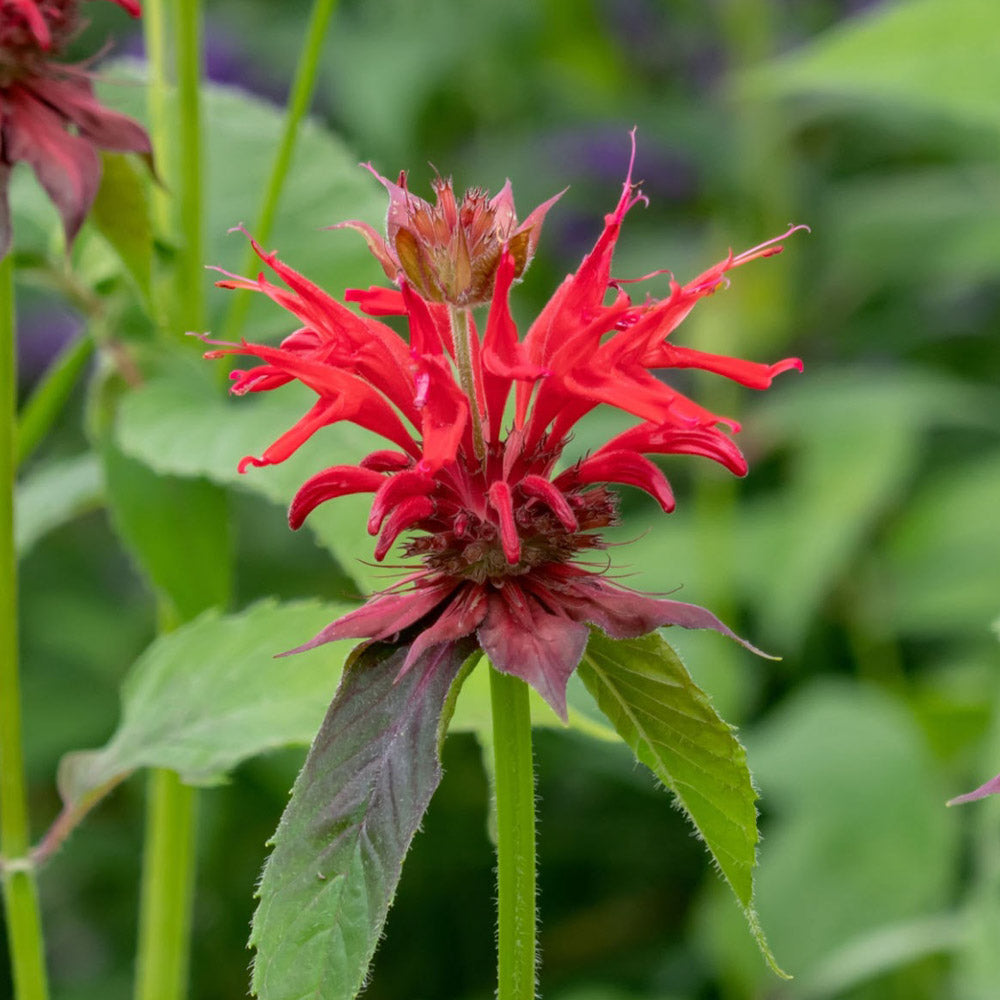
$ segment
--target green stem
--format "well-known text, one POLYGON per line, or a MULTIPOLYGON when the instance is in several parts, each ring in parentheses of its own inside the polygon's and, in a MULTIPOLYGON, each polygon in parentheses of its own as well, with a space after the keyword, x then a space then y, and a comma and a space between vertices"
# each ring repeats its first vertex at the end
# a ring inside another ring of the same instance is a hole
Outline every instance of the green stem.
MULTIPOLYGON (((146 96, 150 136, 159 171, 166 177, 175 176, 169 141, 169 84, 166 0, 145 0, 142 19, 145 52, 149 73, 146 96)), ((166 187, 154 184, 152 204, 154 218, 159 234, 170 233, 170 196, 166 187)))
POLYGON ((461 389, 468 399, 475 452, 480 462, 485 460, 486 450, 478 399, 475 386, 475 378, 472 367, 470 342, 471 332, 469 325, 467 310, 449 305, 452 337, 455 348, 455 356, 461 389))
POLYGON ((18 426, 16 456, 18 466, 25 461, 41 441, 62 409, 74 387, 80 374, 94 350, 94 339, 89 333, 85 333, 62 350, 22 409, 18 426))
MULTIPOLYGON (((154 769, 148 781, 146 841, 143 862, 135 1000, 180 1000, 185 995, 188 975, 194 879, 196 791, 182 784, 174 772, 154 769)), ((177 116, 170 127, 162 120, 154 140, 161 148, 175 151, 166 187, 177 194, 180 252, 175 274, 175 308, 169 318, 174 333, 201 329, 205 309, 202 229, 203 209, 200 87, 201 69, 201 16, 199 0, 172 0, 177 88, 177 116)), ((154 88, 166 88, 166 62, 158 65, 159 78, 153 82, 154 88)), ((162 622, 164 631, 174 623, 162 622)))
MULTIPOLYGON (((311 102, 315 87, 322 49, 330 19, 336 5, 336 0, 315 0, 288 101, 282 136, 273 164, 253 234, 259 243, 265 244, 269 239, 281 192, 289 169, 299 128, 311 102)), ((236 341, 242 329, 252 300, 249 293, 241 292, 232 297, 224 325, 222 340, 236 341)), ((255 253, 250 249, 247 254, 243 273, 253 273, 255 253)))
POLYGON ((200 95, 201 65, 201 23, 200 0, 174 0, 176 40, 176 68, 178 103, 178 116, 176 142, 179 158, 176 177, 179 208, 179 221, 182 244, 177 270, 178 334, 201 330, 205 309, 205 271, 203 225, 204 214, 202 129, 200 95))
POLYGON ((154 769, 148 778, 146 843, 143 861, 135 999, 140 1000, 182 1000, 186 993, 189 961, 189 948, 194 881, 196 791, 183 784, 174 772, 154 769))
POLYGON ((17 378, 13 268, 10 254, 0 262, 0 851, 4 904, 16 998, 20 1000, 45 1000, 48 993, 38 895, 34 869, 27 857, 30 836, 23 751, 18 649, 17 565, 14 538, 13 503, 16 463, 16 394, 17 378))
POLYGON ((534 1000, 536 983, 536 885, 534 777, 530 709, 527 685, 518 678, 490 669, 494 748, 497 837, 498 930, 498 1000, 534 1000))

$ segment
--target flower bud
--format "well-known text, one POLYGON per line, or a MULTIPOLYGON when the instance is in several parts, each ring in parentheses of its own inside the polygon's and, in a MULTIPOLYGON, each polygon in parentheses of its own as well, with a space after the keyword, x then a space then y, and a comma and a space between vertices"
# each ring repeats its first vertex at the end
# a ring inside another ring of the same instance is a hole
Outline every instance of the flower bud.
POLYGON ((517 220, 509 180, 498 194, 492 198, 480 188, 469 189, 459 203, 450 180, 437 177, 433 183, 436 201, 433 205, 408 191, 404 173, 396 184, 379 175, 370 165, 365 165, 390 193, 385 240, 364 222, 349 222, 342 225, 360 230, 388 276, 394 281, 402 277, 426 300, 466 308, 486 303, 491 299, 501 255, 505 248, 515 261, 515 278, 520 277, 534 255, 545 214, 560 195, 553 197, 534 210, 521 224, 517 220))

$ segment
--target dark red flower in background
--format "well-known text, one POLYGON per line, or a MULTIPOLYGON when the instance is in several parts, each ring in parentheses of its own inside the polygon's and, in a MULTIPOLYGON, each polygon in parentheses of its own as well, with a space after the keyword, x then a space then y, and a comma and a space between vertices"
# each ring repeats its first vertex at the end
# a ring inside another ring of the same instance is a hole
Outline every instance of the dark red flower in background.
MULTIPOLYGON (((739 427, 699 406, 652 374, 658 369, 699 368, 763 390, 779 372, 802 366, 796 358, 768 366, 679 347, 667 339, 699 299, 717 290, 731 269, 782 250, 775 240, 724 260, 688 284, 673 283, 668 297, 635 303, 610 273, 612 255, 625 215, 643 197, 632 185, 631 167, 621 197, 594 248, 563 283, 521 340, 507 306, 511 285, 531 257, 511 250, 523 227, 498 225, 477 242, 499 250, 479 282, 491 302, 481 338, 469 311, 439 294, 450 264, 417 280, 398 253, 398 233, 430 207, 389 182, 389 232, 398 257, 368 228, 369 244, 399 287, 348 290, 344 299, 361 307, 360 316, 254 243, 254 249, 283 284, 228 275, 220 287, 259 290, 297 317, 302 326, 276 347, 254 344, 224 345, 206 355, 251 354, 262 364, 232 374, 235 394, 268 391, 298 379, 318 395, 313 408, 259 457, 246 457, 239 469, 282 462, 319 428, 345 419, 375 432, 392 444, 357 463, 319 471, 301 487, 290 505, 289 522, 296 529, 319 504, 350 493, 374 493, 367 529, 376 538, 375 559, 382 561, 397 541, 415 567, 402 580, 330 625, 301 649, 348 637, 411 642, 404 671, 426 650, 474 635, 495 668, 527 680, 564 717, 567 680, 581 659, 591 624, 615 638, 637 637, 665 625, 712 629, 736 638, 715 616, 701 607, 640 594, 611 582, 602 568, 580 560, 603 547, 599 530, 617 523, 617 499, 609 484, 626 484, 649 492, 667 513, 675 506, 668 480, 647 455, 679 453, 704 456, 743 476, 747 462, 727 432, 739 427), (640 422, 573 465, 560 469, 560 459, 576 421, 603 402, 633 415, 640 422), (377 316, 405 316, 409 330, 408 344, 377 316)), ((449 208, 435 215, 434 246, 455 245, 463 217, 449 208)), ((449 187, 438 186, 439 203, 455 204, 449 187)), ((539 227, 547 203, 528 218, 539 227)), ((434 265, 429 252, 420 267, 434 265)))
MULTIPOLYGON (((81 67, 58 63, 53 59, 78 27, 78 0, 0 0, 0 258, 8 252, 12 238, 7 190, 11 168, 17 161, 27 162, 61 214, 68 243, 75 237, 96 195, 102 174, 98 149, 152 155, 148 135, 138 123, 101 105, 94 95, 91 74, 81 67)), ((136 0, 114 0, 136 17, 141 12, 136 0)))

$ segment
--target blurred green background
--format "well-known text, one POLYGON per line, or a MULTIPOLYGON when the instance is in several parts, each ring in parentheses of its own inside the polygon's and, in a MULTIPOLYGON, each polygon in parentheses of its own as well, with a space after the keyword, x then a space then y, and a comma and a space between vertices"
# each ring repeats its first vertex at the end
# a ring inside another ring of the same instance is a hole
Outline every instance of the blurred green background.
MULTIPOLYGON (((624 749, 549 730, 538 735, 542 995, 560 1000, 996 1000, 1000 970, 1000 802, 945 809, 944 802, 1000 771, 1000 680, 995 622, 1000 608, 1000 13, 995 0, 918 0, 872 3, 826 0, 466 0, 342 0, 329 37, 314 106, 318 123, 303 139, 270 245, 333 293, 381 279, 353 235, 316 229, 350 217, 378 220, 385 201, 354 163, 367 159, 389 177, 404 167, 421 195, 434 169, 495 192, 509 176, 521 214, 569 184, 547 219, 538 257, 515 296, 515 315, 526 322, 595 239, 627 172, 629 128, 639 126, 636 172, 651 203, 629 214, 613 271, 625 278, 668 267, 684 282, 723 257, 805 222, 782 256, 734 272, 731 287, 701 304, 675 335, 678 343, 766 362, 796 354, 806 365, 763 395, 680 372, 676 383, 713 409, 740 418, 752 474, 740 483, 698 459, 665 460, 679 503, 671 517, 629 494, 614 560, 629 584, 709 606, 782 661, 760 661, 713 635, 670 635, 726 720, 740 727, 763 798, 758 908, 778 959, 797 979, 783 984, 765 970, 739 914, 680 815, 624 749)), ((73 512, 35 513, 22 566, 26 725, 36 837, 59 811, 54 772, 64 752, 105 742, 117 722, 119 682, 154 633, 154 602, 110 530, 92 469, 80 467, 73 512)), ((371 1000, 479 1000, 493 995, 493 859, 485 827, 486 787, 475 740, 454 735, 445 748, 445 777, 410 856, 366 995, 371 1000)), ((239 268, 244 248, 225 229, 254 217, 309 8, 298 0, 212 0, 205 4, 207 67, 218 84, 254 91, 253 103, 223 88, 212 97, 207 236, 212 261, 239 268)), ((133 777, 89 817, 41 877, 55 995, 66 1000, 116 1000, 130 996, 144 783, 133 777)), ((304 749, 258 758, 202 797, 191 997, 201 1000, 245 995, 252 888, 304 749)), ((239 607, 262 595, 341 597, 353 585, 313 539, 289 534, 279 504, 235 490, 239 607)), ((60 342, 80 328, 71 298, 26 277, 20 290, 25 393, 60 342)), ((62 471, 84 448, 82 391, 59 430, 27 468, 26 481, 62 471)), ((17 176, 18 247, 43 259, 52 248, 51 215, 17 176)), ((81 53, 114 36, 116 55, 142 52, 135 25, 110 4, 92 4, 81 53)), ((255 332, 288 333, 287 318, 260 302, 251 316, 255 332)), ((108 102, 141 114, 142 89, 126 84, 103 89, 108 102)), ((81 272, 96 287, 109 280, 95 235, 81 272)), ((609 433, 598 418, 577 436, 581 451, 609 433)), ((124 311, 121 336, 138 338, 139 319, 124 311)), ((217 324, 228 293, 210 291, 210 309, 217 324)), ((0 997, 11 990, 0 965, 0 997)))

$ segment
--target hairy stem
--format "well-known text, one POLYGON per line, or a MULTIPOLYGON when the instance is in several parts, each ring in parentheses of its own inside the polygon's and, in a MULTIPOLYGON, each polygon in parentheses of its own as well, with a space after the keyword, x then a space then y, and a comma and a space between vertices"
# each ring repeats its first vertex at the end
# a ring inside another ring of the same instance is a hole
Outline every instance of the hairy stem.
POLYGON ((34 868, 26 856, 30 837, 22 740, 21 701, 18 652, 17 607, 18 578, 14 540, 13 503, 16 463, 16 400, 17 372, 12 258, 9 254, 0 264, 0 853, 5 917, 17 1000, 44 1000, 48 993, 38 896, 34 868))
POLYGON ((534 777, 530 710, 527 685, 518 678, 490 669, 494 749, 497 838, 498 932, 498 1000, 534 1000, 536 983, 536 879, 534 777))
POLYGON ((456 365, 458 370, 460 385, 469 402, 469 408, 475 453, 480 462, 484 461, 486 453, 485 443, 473 369, 470 339, 472 335, 468 320, 468 311, 454 306, 449 306, 452 336, 455 349, 456 365))
MULTIPOLYGON (((299 128, 311 102, 317 78, 322 48, 331 16, 336 6, 336 0, 315 0, 288 100, 282 135, 274 160, 253 234, 259 243, 264 244, 269 239, 280 196, 290 165, 299 128)), ((251 301, 250 292, 238 292, 232 298, 223 328, 223 340, 234 341, 239 338, 251 301)), ((251 249, 247 252, 243 273, 253 273, 255 255, 251 249)))

